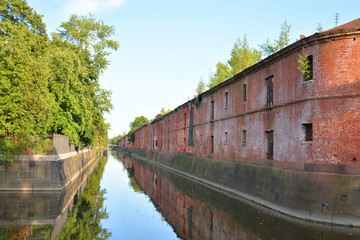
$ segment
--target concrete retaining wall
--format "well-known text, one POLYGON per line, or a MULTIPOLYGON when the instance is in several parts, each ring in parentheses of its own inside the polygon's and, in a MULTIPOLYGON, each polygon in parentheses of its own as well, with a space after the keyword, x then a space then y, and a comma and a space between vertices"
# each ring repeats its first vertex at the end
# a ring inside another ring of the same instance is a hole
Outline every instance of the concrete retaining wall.
POLYGON ((172 154, 148 151, 133 148, 129 149, 124 149, 133 157, 152 162, 173 170, 194 180, 228 193, 234 195, 244 198, 286 215, 306 220, 339 225, 345 225, 360 226, 360 176, 348 174, 339 174, 328 172, 326 166, 315 166, 309 169, 297 170, 282 169, 269 166, 252 165, 236 162, 220 161, 212 159, 193 157, 186 154, 172 154), (317 169, 322 171, 315 171, 317 169))
POLYGON ((61 190, 77 178, 80 174, 84 174, 84 170, 99 156, 99 150, 81 150, 83 151, 67 153, 56 155, 23 155, 17 156, 13 163, 0 164, 0 191, 21 191, 50 190, 61 190))

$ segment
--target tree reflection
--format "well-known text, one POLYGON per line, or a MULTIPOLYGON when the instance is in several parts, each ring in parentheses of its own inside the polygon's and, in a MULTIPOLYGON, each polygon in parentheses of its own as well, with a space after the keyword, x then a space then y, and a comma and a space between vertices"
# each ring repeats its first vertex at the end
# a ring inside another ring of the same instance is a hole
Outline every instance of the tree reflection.
POLYGON ((127 169, 127 174, 130 180, 129 185, 131 187, 134 189, 134 192, 141 193, 143 193, 143 190, 141 188, 136 182, 134 178, 134 168, 132 167, 127 169))
POLYGON ((31 239, 50 239, 51 233, 51 225, 30 225, 18 226, 14 225, 16 226, 8 226, 0 228, 0 240, 5 240, 23 239, 27 239, 31 236, 31 239))
POLYGON ((108 218, 108 214, 105 207, 103 207, 103 203, 105 199, 106 189, 100 189, 100 182, 104 169, 104 167, 107 161, 107 158, 100 160, 97 167, 92 175, 89 180, 87 186, 81 196, 79 200, 74 207, 73 211, 69 214, 68 219, 61 232, 57 239, 108 239, 112 234, 106 229, 102 228, 99 220, 108 218))

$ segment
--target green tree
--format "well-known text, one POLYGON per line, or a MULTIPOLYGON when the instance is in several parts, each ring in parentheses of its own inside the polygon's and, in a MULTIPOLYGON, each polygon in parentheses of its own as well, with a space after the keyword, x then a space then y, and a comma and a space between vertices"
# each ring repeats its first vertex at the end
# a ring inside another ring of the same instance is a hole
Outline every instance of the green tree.
POLYGON ((248 67, 256 63, 260 60, 262 56, 261 52, 256 49, 252 48, 249 47, 246 34, 245 36, 244 34, 243 40, 239 39, 235 42, 232 50, 230 59, 227 61, 231 69, 232 76, 242 71, 248 67))
POLYGON ((216 72, 210 74, 209 81, 207 85, 207 86, 209 89, 219 84, 224 81, 228 78, 232 76, 232 72, 230 66, 226 63, 218 62, 216 66, 216 72))
POLYGON ((317 32, 321 33, 323 31, 323 27, 321 23, 318 22, 317 25, 317 29, 316 27, 317 32))
POLYGON ((118 42, 109 38, 114 34, 114 27, 105 25, 103 21, 94 19, 93 15, 85 16, 80 16, 73 14, 70 18, 68 22, 63 23, 60 25, 60 29, 58 35, 64 39, 77 46, 80 52, 85 54, 83 55, 89 63, 89 71, 91 79, 97 79, 99 74, 103 72, 106 68, 108 66, 109 62, 106 57, 111 53, 107 49, 117 50, 119 46, 118 42))
POLYGON ((298 65, 297 69, 302 73, 303 80, 307 80, 311 79, 311 67, 309 61, 308 56, 305 52, 305 48, 304 50, 303 48, 301 54, 298 55, 298 65))
POLYGON ((162 107, 160 112, 161 116, 163 116, 168 113, 172 111, 171 109, 166 110, 163 108, 162 107))
POLYGON ((130 130, 128 134, 129 140, 129 142, 134 142, 135 140, 135 131, 144 125, 148 123, 149 123, 149 121, 146 117, 142 116, 134 118, 134 121, 129 124, 130 130))
POLYGON ((119 134, 110 139, 109 142, 110 145, 117 145, 118 140, 125 136, 126 134, 125 130, 123 133, 124 134, 119 134))
POLYGON ((196 93, 199 95, 205 91, 206 91, 206 85, 205 81, 203 77, 201 77, 198 84, 196 89, 196 93))
MULTIPOLYGON (((98 82, 99 74, 105 70, 109 63, 106 57, 111 53, 107 50, 117 50, 119 43, 109 38, 114 34, 114 27, 105 25, 102 20, 96 20, 91 14, 87 17, 72 15, 69 21, 61 24, 58 34, 53 34, 53 38, 63 51, 63 54, 59 56, 61 61, 62 56, 74 60, 67 62, 68 66, 60 72, 62 73, 70 71, 76 75, 71 77, 72 82, 70 82, 69 87, 64 91, 71 94, 64 94, 63 102, 59 104, 59 115, 55 130, 67 135, 74 136, 70 139, 75 143, 81 143, 85 146, 103 144, 107 142, 107 130, 109 126, 104 122, 103 113, 109 113, 113 107, 110 100, 112 91, 101 89, 98 82), (70 54, 74 56, 69 58, 70 54)), ((57 74, 57 80, 63 83, 63 78, 57 74)))
POLYGON ((207 87, 211 88, 226 80, 228 78, 242 71, 248 67, 256 63, 261 59, 262 55, 258 50, 249 47, 247 40, 247 36, 244 34, 243 40, 239 39, 235 42, 231 52, 231 56, 229 60, 225 63, 219 62, 216 66, 216 72, 210 74, 209 81, 207 87))
MULTIPOLYGON (((13 0, 9 1, 0 1, 0 22, 6 25, 10 24, 14 26, 15 25, 19 27, 23 27, 29 30, 33 33, 40 36, 47 37, 45 25, 42 21, 42 16, 36 13, 33 9, 29 7, 26 1, 22 0, 13 0)), ((0 30, 4 33, 5 28, 0 30)))
POLYGON ((16 0, 5 3, 1 0, 0 7, 0 44, 1 48, 0 55, 0 135, 4 135, 15 134, 21 132, 32 134, 40 134, 47 133, 50 128, 52 120, 54 101, 51 94, 48 91, 48 83, 47 81, 49 73, 46 66, 47 64, 46 60, 43 56, 47 48, 47 37, 45 31, 45 26, 41 21, 41 16, 31 9, 24 1, 16 0))
POLYGON ((268 38, 265 43, 259 46, 265 56, 268 56, 282 49, 287 46, 290 42, 290 33, 291 25, 288 25, 286 19, 282 25, 281 24, 281 29, 280 33, 279 38, 278 40, 274 40, 274 44, 273 42, 272 44, 268 38))
POLYGON ((110 39, 114 32, 113 27, 105 25, 102 21, 98 21, 91 16, 87 17, 80 17, 73 15, 68 22, 62 24, 58 34, 53 34, 51 40, 47 37, 45 26, 39 15, 22 0, 13 0, 9 1, 0 1, 0 145, 1 153, 6 156, 21 152, 30 145, 18 146, 18 144, 33 140, 32 135, 59 133, 69 136, 72 144, 87 146, 107 144, 107 131, 109 126, 105 121, 103 115, 112 109, 111 98, 111 91, 99 88, 99 74, 103 72, 109 63, 106 57, 111 53, 107 50, 115 50, 119 47, 117 42, 110 39))
POLYGON ((132 121, 129 125, 131 130, 135 130, 138 129, 144 125, 148 123, 149 123, 149 121, 146 117, 142 116, 138 117, 136 117, 133 122, 132 121))

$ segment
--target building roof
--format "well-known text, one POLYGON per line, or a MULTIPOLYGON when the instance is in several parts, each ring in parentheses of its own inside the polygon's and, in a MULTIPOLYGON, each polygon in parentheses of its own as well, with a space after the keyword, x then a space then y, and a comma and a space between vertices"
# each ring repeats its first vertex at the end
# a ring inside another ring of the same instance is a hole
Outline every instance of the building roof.
POLYGON ((336 27, 323 32, 329 32, 338 30, 343 29, 360 29, 360 18, 359 18, 357 19, 356 19, 352 21, 336 27))

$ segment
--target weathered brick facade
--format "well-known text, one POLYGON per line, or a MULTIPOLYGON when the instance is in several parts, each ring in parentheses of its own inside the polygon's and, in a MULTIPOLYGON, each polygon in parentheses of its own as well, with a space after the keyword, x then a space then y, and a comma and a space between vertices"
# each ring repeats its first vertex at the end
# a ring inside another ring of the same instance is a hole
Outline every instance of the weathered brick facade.
POLYGON ((270 158, 274 167, 296 169, 297 163, 359 164, 360 159, 360 74, 360 18, 340 27, 304 38, 279 51, 215 87, 203 93, 196 99, 191 100, 162 117, 135 131, 135 143, 129 144, 126 138, 119 140, 119 146, 139 148, 170 153, 186 152, 198 157, 208 157, 220 160, 244 162, 257 164, 268 163, 270 158), (301 72, 297 69, 299 56, 303 51, 312 58, 312 78, 304 81, 301 72), (190 108, 193 112, 193 133, 194 145, 189 147, 190 108))

